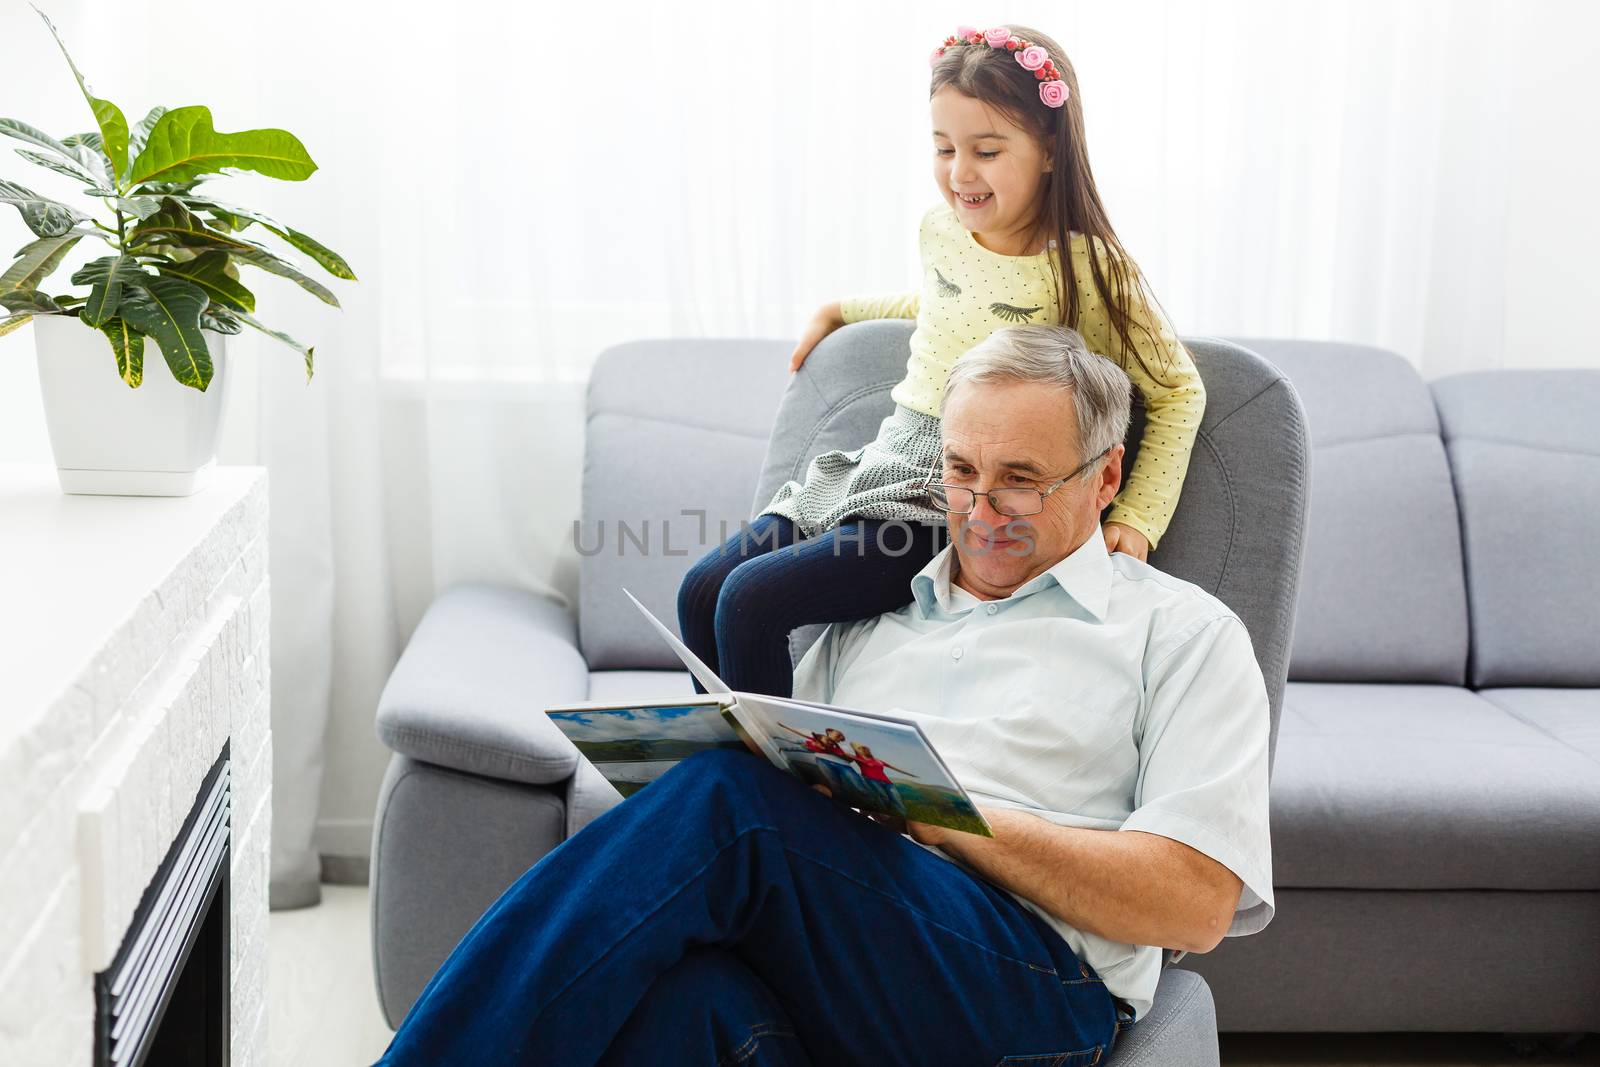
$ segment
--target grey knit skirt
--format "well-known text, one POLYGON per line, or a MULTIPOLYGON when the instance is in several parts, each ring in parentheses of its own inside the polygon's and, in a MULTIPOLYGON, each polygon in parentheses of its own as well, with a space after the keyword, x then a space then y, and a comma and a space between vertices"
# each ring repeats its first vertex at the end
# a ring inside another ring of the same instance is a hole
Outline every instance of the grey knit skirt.
POLYGON ((776 514, 792 520, 809 539, 849 519, 878 519, 943 524, 946 515, 932 506, 924 486, 940 455, 940 419, 897 404, 894 412, 882 421, 876 439, 859 450, 823 452, 811 461, 803 482, 789 481, 781 487, 761 514, 776 514))

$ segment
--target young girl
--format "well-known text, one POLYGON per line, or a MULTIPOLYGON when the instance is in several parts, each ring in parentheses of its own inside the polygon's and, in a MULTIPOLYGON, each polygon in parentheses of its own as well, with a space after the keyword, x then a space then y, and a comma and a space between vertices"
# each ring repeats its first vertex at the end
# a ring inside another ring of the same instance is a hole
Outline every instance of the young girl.
POLYGON ((872 318, 915 318, 906 376, 891 392, 896 405, 873 442, 858 451, 825 453, 812 460, 803 481, 786 483, 750 527, 701 559, 686 576, 679 592, 679 627, 685 642, 734 689, 787 696, 793 687, 788 634, 801 624, 857 620, 895 609, 911 601, 909 582, 946 542, 945 514, 933 508, 923 486, 940 458, 940 399, 955 360, 998 328, 1027 323, 1062 323, 1076 328, 1091 350, 1118 361, 1145 400, 1146 424, 1134 464, 1107 515, 1102 532, 1109 549, 1145 559, 1172 517, 1204 406, 1204 387, 1190 358, 1112 230, 1090 172, 1075 74, 1061 46, 1033 29, 962 27, 930 56, 935 181, 945 202, 926 213, 920 225, 921 289, 900 296, 844 300, 819 310, 790 358, 796 371, 814 346, 839 326, 872 318))
POLYGON ((865 784, 867 793, 892 813, 905 817, 907 813, 904 803, 894 784, 885 771, 886 767, 913 778, 918 776, 889 762, 875 757, 868 745, 851 743, 853 754, 849 757, 855 764, 865 784))

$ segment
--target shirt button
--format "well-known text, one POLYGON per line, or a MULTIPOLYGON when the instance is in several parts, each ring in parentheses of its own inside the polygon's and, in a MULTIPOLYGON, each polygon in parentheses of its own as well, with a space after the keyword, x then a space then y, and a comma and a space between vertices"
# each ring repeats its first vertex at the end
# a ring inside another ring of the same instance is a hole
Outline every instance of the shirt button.
POLYGON ((991 603, 986 606, 986 612, 990 615, 994 615, 998 609, 997 605, 991 603))
POLYGON ((953 659, 959 660, 963 654, 962 648, 958 646, 952 649, 952 655, 953 659))

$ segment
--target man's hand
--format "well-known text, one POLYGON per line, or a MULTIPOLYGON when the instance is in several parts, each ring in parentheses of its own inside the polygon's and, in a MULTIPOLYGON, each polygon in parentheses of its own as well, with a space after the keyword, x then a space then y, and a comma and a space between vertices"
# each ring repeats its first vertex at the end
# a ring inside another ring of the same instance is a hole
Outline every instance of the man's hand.
POLYGON ((905 832, 919 843, 931 846, 939 846, 945 844, 955 832, 944 827, 912 821, 904 821, 905 832))
POLYGON ((1143 534, 1133 528, 1119 523, 1109 522, 1103 525, 1103 535, 1106 542, 1108 552, 1120 551, 1142 561, 1147 561, 1149 543, 1143 534))
MULTIPOLYGON (((869 812, 860 812, 866 817, 898 833, 908 835, 921 844, 933 846, 937 846, 948 840, 952 831, 943 827, 907 820, 901 817, 869 812)), ((823 784, 815 784, 810 787, 822 795, 832 798, 831 790, 823 784)))

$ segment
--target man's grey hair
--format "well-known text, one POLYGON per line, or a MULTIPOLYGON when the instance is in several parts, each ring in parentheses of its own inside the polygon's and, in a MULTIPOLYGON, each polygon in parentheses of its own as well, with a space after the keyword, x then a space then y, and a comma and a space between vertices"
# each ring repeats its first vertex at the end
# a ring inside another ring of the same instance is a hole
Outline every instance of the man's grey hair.
POLYGON ((1084 461, 1123 442, 1130 422, 1131 388, 1130 378, 1114 361, 1090 351, 1078 331, 1062 325, 1032 325, 1001 328, 960 357, 953 368, 941 401, 941 417, 954 394, 966 383, 1030 382, 1070 390, 1078 427, 1080 456, 1084 461))

